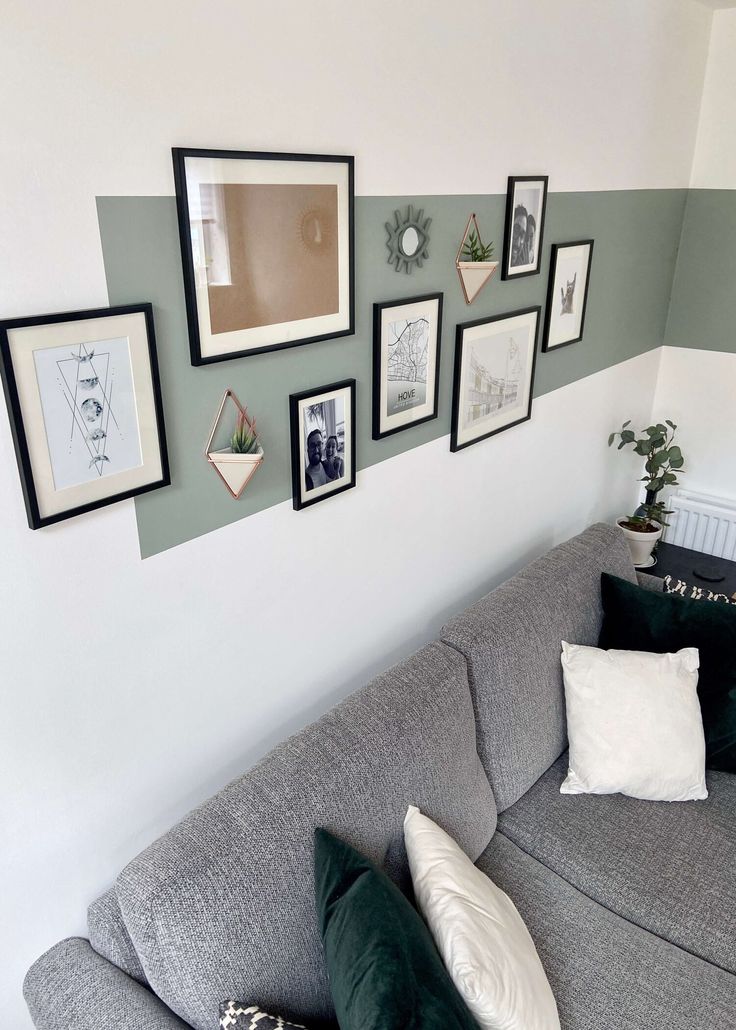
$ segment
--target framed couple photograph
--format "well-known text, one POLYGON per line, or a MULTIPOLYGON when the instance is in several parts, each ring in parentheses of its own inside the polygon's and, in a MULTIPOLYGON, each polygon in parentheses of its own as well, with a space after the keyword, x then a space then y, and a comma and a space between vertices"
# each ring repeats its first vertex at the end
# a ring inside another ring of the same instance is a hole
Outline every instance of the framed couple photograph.
POLYGON ((354 334, 354 157, 174 148, 172 152, 192 365, 199 365, 354 334))
POLYGON ((538 274, 540 270, 548 184, 548 176, 511 176, 508 180, 504 244, 501 274, 503 281, 538 274))
POLYGON ((435 293, 424 296, 373 304, 373 439, 380 439, 438 417, 439 371, 443 294, 435 293))
POLYGON ((351 379, 290 396, 291 461, 294 510, 302 509, 355 486, 356 470, 355 380, 351 379))
POLYGON ((170 480, 151 303, 6 320, 0 323, 0 366, 30 528, 38 529, 85 512, 168 485, 170 480))
POLYGON ((539 323, 541 308, 538 306, 457 325, 451 432, 451 450, 455 452, 528 420, 531 414, 539 323))
POLYGON ((544 332, 542 350, 547 352, 582 340, 587 304, 590 273, 594 241, 590 239, 561 244, 556 244, 552 246, 544 332))

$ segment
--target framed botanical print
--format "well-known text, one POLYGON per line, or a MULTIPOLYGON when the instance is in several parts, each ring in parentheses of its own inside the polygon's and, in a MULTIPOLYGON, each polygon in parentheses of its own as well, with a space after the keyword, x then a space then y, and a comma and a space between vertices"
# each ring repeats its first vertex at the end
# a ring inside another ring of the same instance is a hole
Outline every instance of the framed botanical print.
POLYGON ((540 310, 539 306, 457 325, 451 433, 451 450, 456 451, 528 420, 531 414, 540 310))
POLYGON ((502 267, 502 279, 506 280, 538 274, 540 270, 548 183, 548 176, 510 176, 508 182, 504 244, 502 267))
POLYGON ((294 510, 304 508, 355 486, 356 472, 355 380, 351 379, 290 395, 291 459, 294 510))
POLYGON ((407 299, 373 304, 373 439, 380 439, 437 417, 439 389, 439 367, 443 296, 441 292, 407 299))
POLYGON ((552 245, 544 332, 542 349, 546 352, 582 340, 588 295, 590 270, 594 241, 592 239, 552 245))
POLYGON ((30 528, 37 529, 108 504, 168 485, 170 480, 155 342, 152 305, 141 304, 0 321, 0 365, 30 528))
POLYGON ((172 152, 192 365, 201 365, 354 333, 354 157, 174 148, 172 152))

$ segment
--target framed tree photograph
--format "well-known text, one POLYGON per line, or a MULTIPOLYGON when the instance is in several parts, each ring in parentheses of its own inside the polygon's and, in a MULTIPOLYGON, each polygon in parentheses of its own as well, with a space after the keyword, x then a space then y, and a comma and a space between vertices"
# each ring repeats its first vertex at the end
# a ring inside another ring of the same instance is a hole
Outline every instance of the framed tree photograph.
POLYGON ((373 439, 380 439, 438 417, 439 371, 443 294, 435 293, 424 296, 373 304, 373 439))
POLYGON ((354 334, 354 157, 174 148, 172 152, 192 365, 199 365, 354 334))
POLYGON ((552 245, 544 331, 542 349, 546 352, 582 340, 588 295, 590 271, 594 241, 592 239, 552 245))
POLYGON ((298 510, 316 503, 355 486, 356 472, 355 379, 351 379, 290 396, 291 461, 294 510, 298 510))
POLYGON ((152 305, 143 304, 13 319, 0 322, 0 366, 30 528, 36 529, 170 484, 170 480, 155 341, 152 305))
POLYGON ((548 183, 548 176, 510 176, 508 182, 502 274, 504 280, 539 274, 540 269, 548 183))
POLYGON ((451 450, 455 452, 530 419, 531 414, 540 312, 539 306, 457 325, 451 435, 451 450))

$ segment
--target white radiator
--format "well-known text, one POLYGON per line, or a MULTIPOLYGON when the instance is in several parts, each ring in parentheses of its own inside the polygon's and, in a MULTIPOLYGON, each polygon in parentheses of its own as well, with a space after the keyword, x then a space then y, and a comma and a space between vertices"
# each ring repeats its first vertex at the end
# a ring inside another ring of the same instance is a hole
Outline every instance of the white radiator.
POLYGON ((666 528, 662 539, 669 543, 727 559, 736 561, 736 501, 684 490, 680 490, 666 500, 666 507, 674 512, 667 518, 670 525, 666 528))

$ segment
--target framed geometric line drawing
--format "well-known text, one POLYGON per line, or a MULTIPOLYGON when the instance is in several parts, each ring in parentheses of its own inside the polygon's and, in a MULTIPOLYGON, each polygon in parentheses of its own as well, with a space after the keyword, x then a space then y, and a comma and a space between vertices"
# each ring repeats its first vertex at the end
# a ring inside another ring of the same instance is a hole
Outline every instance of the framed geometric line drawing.
POLYGON ((590 239, 561 244, 553 244, 552 248, 542 350, 547 352, 582 340, 587 306, 590 272, 594 242, 590 239))
POLYGON ((373 439, 380 439, 437 417, 439 392, 439 371, 443 294, 436 293, 402 300, 374 304, 373 381, 373 439))
POLYGON ((457 325, 451 432, 451 450, 455 452, 530 419, 531 415, 539 323, 541 308, 537 306, 457 325))
POLYGON ((4 320, 0 324, 0 366, 30 528, 36 529, 170 484, 170 480, 151 303, 126 306, 4 320))
POLYGON ((172 150, 191 360, 195 366, 354 334, 354 157, 176 148, 172 150))

